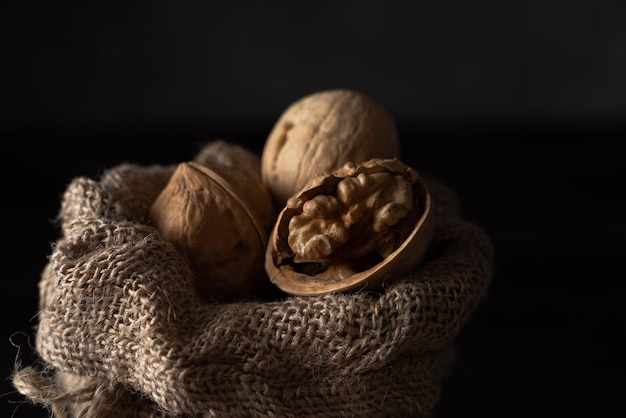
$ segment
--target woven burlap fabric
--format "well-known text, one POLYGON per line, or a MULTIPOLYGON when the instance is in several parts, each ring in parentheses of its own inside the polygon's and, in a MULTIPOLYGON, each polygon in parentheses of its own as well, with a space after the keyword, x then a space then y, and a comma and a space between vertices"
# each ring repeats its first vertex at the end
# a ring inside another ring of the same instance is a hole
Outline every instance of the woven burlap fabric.
POLYGON ((59 219, 63 234, 54 245, 40 283, 40 310, 36 336, 36 349, 42 364, 15 370, 13 384, 30 400, 48 406, 57 417, 266 417, 422 417, 430 415, 440 398, 442 382, 454 361, 454 339, 487 293, 492 273, 493 248, 484 230, 462 218, 455 192, 438 181, 428 180, 436 210, 437 224, 433 241, 423 262, 414 272, 387 285, 384 292, 355 292, 312 297, 281 296, 271 300, 249 298, 233 303, 206 303, 196 295, 193 274, 183 258, 146 220, 149 207, 172 174, 174 167, 124 164, 109 169, 97 180, 81 177, 72 180, 63 196, 59 219))

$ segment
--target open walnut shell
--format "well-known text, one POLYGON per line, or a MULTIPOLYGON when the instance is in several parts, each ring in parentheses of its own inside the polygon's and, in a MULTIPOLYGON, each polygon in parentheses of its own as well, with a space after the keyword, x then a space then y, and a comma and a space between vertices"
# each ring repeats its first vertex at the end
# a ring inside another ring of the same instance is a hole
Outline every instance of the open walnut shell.
POLYGON ((265 253, 265 269, 270 279, 275 285, 288 294, 306 296, 361 289, 375 290, 381 288, 384 282, 392 281, 413 270, 421 261, 432 239, 435 224, 430 193, 418 172, 398 159, 375 158, 358 164, 350 162, 331 173, 322 173, 315 176, 296 194, 290 198, 278 217, 265 253))

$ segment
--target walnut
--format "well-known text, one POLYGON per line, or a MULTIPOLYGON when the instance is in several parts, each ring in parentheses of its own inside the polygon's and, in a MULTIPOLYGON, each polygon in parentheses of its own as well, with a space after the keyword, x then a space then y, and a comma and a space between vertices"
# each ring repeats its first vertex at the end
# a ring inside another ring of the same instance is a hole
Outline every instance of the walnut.
POLYGON ((222 178, 227 179, 232 188, 237 191, 237 195, 246 201, 249 206, 254 208, 256 213, 268 234, 271 230, 276 219, 277 213, 268 190, 261 177, 261 165, 260 158, 245 147, 223 140, 214 140, 203 147, 193 160, 210 168, 219 174, 222 178))
POLYGON ((276 208, 282 208, 289 197, 299 191, 310 178, 323 172, 329 172, 338 168, 348 161, 357 163, 374 158, 393 158, 399 156, 399 141, 395 122, 391 116, 381 105, 362 93, 346 89, 337 89, 317 92, 306 96, 291 104, 282 114, 274 125, 266 141, 261 157, 261 168, 263 180, 268 187, 276 208))
POLYGON ((429 191, 418 172, 398 159, 374 158, 358 164, 349 162, 329 174, 322 173, 311 178, 300 191, 290 198, 279 215, 266 250, 265 268, 272 282, 287 293, 297 295, 310 295, 357 289, 374 289, 412 270, 420 263, 431 240, 434 230, 434 221, 429 191))
POLYGON ((221 141, 208 147, 193 160, 179 164, 165 187, 150 207, 149 218, 164 239, 172 243, 185 256, 196 276, 199 295, 207 301, 225 302, 235 300, 262 290, 268 281, 263 268, 264 253, 271 227, 275 219, 269 193, 260 180, 260 172, 240 170, 252 170, 254 159, 247 150, 221 141), (249 158, 248 164, 237 165, 228 163, 235 161, 226 154, 235 152, 235 156, 249 158))

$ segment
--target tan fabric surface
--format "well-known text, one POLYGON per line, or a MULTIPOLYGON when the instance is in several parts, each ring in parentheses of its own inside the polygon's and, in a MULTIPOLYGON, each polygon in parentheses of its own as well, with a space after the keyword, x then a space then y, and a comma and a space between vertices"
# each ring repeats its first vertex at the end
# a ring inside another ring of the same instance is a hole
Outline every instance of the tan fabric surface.
POLYGON ((40 280, 40 313, 35 346, 44 366, 25 367, 15 372, 12 383, 30 400, 49 406, 56 416, 119 417, 341 417, 360 416, 383 417, 423 417, 429 415, 440 398, 442 381, 454 363, 454 339, 487 294, 492 273, 493 249, 489 238, 481 228, 463 219, 455 192, 438 181, 428 180, 436 209, 437 223, 434 239, 423 263, 412 273, 388 285, 383 294, 359 292, 312 297, 281 297, 270 301, 252 298, 228 304, 205 304, 196 295, 192 271, 171 244, 164 242, 145 220, 149 207, 172 173, 173 167, 122 164, 107 171, 97 180, 80 177, 70 183, 63 198, 59 219, 63 233, 52 249, 50 260, 40 280))

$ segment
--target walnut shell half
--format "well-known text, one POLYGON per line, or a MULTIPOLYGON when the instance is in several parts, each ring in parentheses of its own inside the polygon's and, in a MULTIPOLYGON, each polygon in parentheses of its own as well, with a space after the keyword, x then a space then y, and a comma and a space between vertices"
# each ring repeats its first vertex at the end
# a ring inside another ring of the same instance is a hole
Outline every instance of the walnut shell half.
POLYGON ((290 198, 278 217, 265 253, 265 269, 271 281, 283 291, 292 295, 318 295, 333 292, 362 289, 375 290, 381 288, 384 282, 389 282, 413 270, 422 260, 434 234, 434 214, 429 191, 418 172, 398 159, 375 158, 358 164, 349 162, 335 171, 316 175, 296 194, 290 198))

